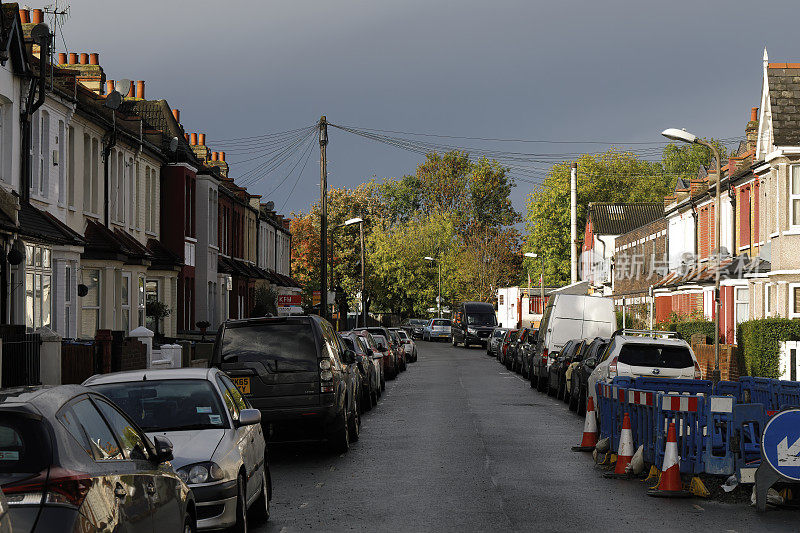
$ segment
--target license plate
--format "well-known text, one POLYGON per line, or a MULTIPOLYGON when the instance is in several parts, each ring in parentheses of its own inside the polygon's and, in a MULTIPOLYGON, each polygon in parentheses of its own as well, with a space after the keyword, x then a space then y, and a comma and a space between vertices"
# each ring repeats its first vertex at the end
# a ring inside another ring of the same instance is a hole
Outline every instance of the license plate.
POLYGON ((244 394, 250 394, 250 377, 232 377, 231 379, 243 395, 244 394))

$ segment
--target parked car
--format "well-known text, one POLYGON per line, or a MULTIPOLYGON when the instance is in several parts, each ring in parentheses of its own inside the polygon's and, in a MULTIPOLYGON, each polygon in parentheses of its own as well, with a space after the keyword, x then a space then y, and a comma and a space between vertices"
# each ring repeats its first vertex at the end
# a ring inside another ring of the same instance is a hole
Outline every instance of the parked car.
POLYGON ((506 362, 506 357, 508 350, 510 346, 515 340, 519 331, 518 329, 508 329, 499 345, 498 356, 498 361, 505 366, 506 362))
POLYGON ((411 337, 405 330, 399 329, 397 331, 398 335, 403 343, 403 347, 405 352, 405 357, 406 361, 411 362, 417 362, 418 354, 416 344, 411 337))
POLYGON ((360 337, 364 345, 368 347, 372 354, 372 360, 375 367, 378 378, 378 397, 380 397, 385 387, 385 376, 386 372, 383 354, 378 348, 372 335, 368 331, 362 330, 358 330, 353 332, 360 337))
POLYGON ((616 329, 616 317, 612 299, 595 296, 560 294, 556 293, 550 296, 541 321, 536 345, 533 352, 532 360, 531 385, 541 391, 545 391, 548 385, 548 368, 568 340, 575 339, 592 338, 596 336, 611 336, 616 329))
POLYGON ((611 339, 604 337, 595 337, 582 352, 579 361, 574 362, 568 370, 569 396, 569 408, 582 416, 585 412, 588 393, 588 379, 599 361, 611 339))
POLYGON ((496 356, 501 342, 504 335, 508 330, 504 328, 495 328, 493 331, 486 344, 487 350, 487 355, 496 356))
POLYGON ((397 330, 393 329, 389 329, 390 343, 397 356, 398 368, 400 372, 407 370, 407 359, 404 344, 399 335, 397 330))
POLYGON ((534 336, 534 330, 530 328, 522 328, 519 332, 515 341, 515 342, 510 345, 507 354, 507 360, 510 360, 510 369, 525 376, 524 371, 524 354, 526 349, 530 344, 534 336))
POLYGON ((180 478, 193 490, 197 508, 197 528, 201 530, 234 527, 240 532, 246 529, 248 511, 268 520, 272 491, 265 437, 262 430, 260 411, 253 408, 227 375, 215 368, 185 368, 181 369, 142 370, 96 375, 85 381, 84 385, 107 396, 152 438, 163 435, 175 444, 172 463, 180 478))
POLYGON ((7 502, 14 532, 30 532, 37 523, 37 531, 156 531, 188 533, 196 529, 196 509, 194 495, 169 464, 173 458, 172 443, 162 435, 155 435, 152 442, 129 417, 109 400, 91 389, 76 384, 53 387, 24 387, 4 389, 0 393, 0 482, 7 502))
POLYGON ((372 360, 373 355, 372 350, 362 343, 362 339, 353 332, 347 332, 342 334, 343 339, 347 347, 355 352, 361 383, 361 412, 366 411, 371 409, 378 401, 379 378, 372 360))
POLYGON ((619 330, 612 337, 610 343, 603 356, 603 360, 598 363, 588 380, 588 391, 594 400, 595 408, 599 414, 599 406, 597 399, 596 385, 600 382, 607 382, 617 376, 637 377, 644 376, 677 379, 701 379, 701 369, 691 348, 685 340, 677 338, 673 332, 619 330))
POLYGON ((424 328, 428 321, 424 319, 414 318, 410 318, 412 319, 407 319, 401 324, 401 328, 405 330, 413 339, 417 339, 422 338, 424 328))
POLYGON ((372 335, 376 344, 384 355, 385 361, 386 377, 394 380, 400 371, 400 364, 397 351, 394 347, 391 335, 387 327, 369 327, 364 329, 372 335))
POLYGON ((429 321, 424 328, 423 333, 423 340, 431 341, 436 340, 451 340, 451 321, 448 319, 436 318, 429 321))
POLYGON ((539 328, 531 328, 529 333, 526 338, 526 342, 521 346, 521 374, 527 379, 529 378, 532 366, 533 354, 538 340, 539 328))
POLYGON ((313 438, 325 438, 337 451, 346 451, 351 441, 357 440, 360 428, 358 389, 360 383, 354 370, 356 363, 354 352, 345 348, 343 343, 328 321, 316 315, 305 316, 267 317, 228 321, 221 326, 217 334, 211 365, 227 372, 253 406, 261 411, 263 423, 268 424, 275 439, 293 440, 313 438))
POLYGON ((451 331, 451 340, 453 347, 462 344, 466 348, 473 344, 485 345, 493 330, 497 325, 496 313, 493 304, 481 302, 463 302, 454 315, 451 331))
POLYGON ((568 341, 548 369, 548 395, 563 399, 566 388, 566 371, 576 357, 580 357, 581 352, 585 345, 585 341, 581 339, 575 339, 568 341))

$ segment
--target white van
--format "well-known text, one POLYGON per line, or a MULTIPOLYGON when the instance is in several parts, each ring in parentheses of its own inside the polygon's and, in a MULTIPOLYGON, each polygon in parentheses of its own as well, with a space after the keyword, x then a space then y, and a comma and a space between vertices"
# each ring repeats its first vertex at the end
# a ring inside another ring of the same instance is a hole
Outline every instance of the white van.
POLYGON ((596 296, 565 294, 553 294, 549 299, 540 325, 538 339, 532 356, 531 386, 546 391, 549 366, 567 342, 573 339, 591 339, 597 337, 610 337, 617 329, 615 310, 612 299, 596 296))

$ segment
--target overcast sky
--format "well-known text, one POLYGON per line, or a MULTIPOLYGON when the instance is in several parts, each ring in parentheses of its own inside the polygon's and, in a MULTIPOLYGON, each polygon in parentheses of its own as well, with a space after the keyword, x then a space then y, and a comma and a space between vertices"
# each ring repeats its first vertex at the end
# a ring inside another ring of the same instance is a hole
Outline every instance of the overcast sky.
MULTIPOLYGON (((148 99, 165 99, 178 108, 187 131, 206 132, 211 150, 229 150, 228 162, 259 156, 215 146, 213 141, 254 136, 312 125, 324 113, 332 123, 379 129, 478 137, 557 140, 660 141, 659 131, 675 125, 701 135, 728 138, 742 135, 750 107, 759 105, 763 47, 767 45, 771 62, 800 62, 796 1, 696 1, 646 2, 598 0, 578 1, 423 0, 381 1, 209 1, 142 0, 99 4, 94 0, 70 0, 71 15, 62 28, 68 51, 98 52, 108 79, 146 79, 148 99)), ((330 187, 351 186, 366 180, 413 173, 422 156, 331 129, 328 150, 330 187)), ((318 195, 319 150, 315 146, 293 194, 289 195, 301 165, 269 198, 285 211, 305 210, 318 195)), ((491 148, 531 152, 594 151, 598 146, 492 144, 491 148)), ((284 166, 249 188, 262 195, 276 188, 290 170, 284 166)), ((521 209, 532 184, 520 181, 514 192, 515 205, 521 209)), ((231 177, 252 167, 252 163, 232 164, 231 177)), ((58 35, 58 52, 65 49, 58 35)))

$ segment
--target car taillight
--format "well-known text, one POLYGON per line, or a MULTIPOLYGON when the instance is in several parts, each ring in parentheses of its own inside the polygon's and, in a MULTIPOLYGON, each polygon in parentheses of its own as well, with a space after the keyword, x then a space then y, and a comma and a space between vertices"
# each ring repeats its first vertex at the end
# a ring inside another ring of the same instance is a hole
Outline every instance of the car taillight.
POLYGON ((549 352, 548 349, 545 348, 543 351, 542 358, 543 363, 545 366, 547 365, 549 352))
POLYGON ((617 373, 617 366, 618 358, 616 355, 611 361, 609 365, 609 375, 612 377, 616 377, 617 373))
POLYGON ((696 360, 694 363, 694 379, 702 379, 702 374, 701 369, 698 362, 696 360))
POLYGON ((333 382, 334 376, 332 369, 332 365, 330 359, 322 359, 319 364, 320 369, 319 374, 321 383, 320 390, 321 393, 329 392, 333 392, 334 386, 333 382))
POLYGON ((8 501, 9 505, 32 504, 37 504, 42 501, 42 494, 45 490, 45 482, 47 483, 45 503, 73 505, 71 506, 80 507, 93 483, 92 479, 87 473, 71 471, 58 467, 52 467, 49 473, 49 480, 47 470, 42 471, 34 478, 23 481, 2 486, 2 490, 8 501))

